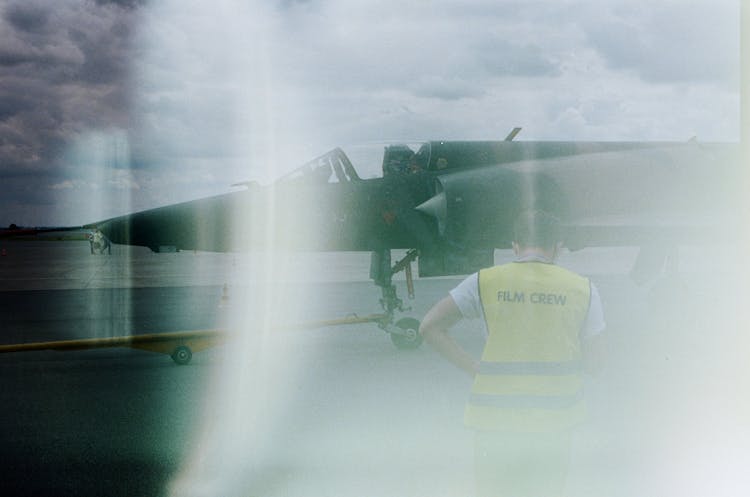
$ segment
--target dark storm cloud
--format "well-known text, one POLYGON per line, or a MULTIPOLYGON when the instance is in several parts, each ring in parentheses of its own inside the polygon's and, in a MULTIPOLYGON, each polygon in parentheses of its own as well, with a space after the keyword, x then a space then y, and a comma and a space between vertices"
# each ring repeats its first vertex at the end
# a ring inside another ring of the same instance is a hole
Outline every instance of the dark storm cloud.
POLYGON ((9 24, 19 31, 34 32, 41 32, 48 23, 49 16, 49 12, 45 10, 40 6, 24 4, 16 4, 10 6, 5 13, 5 18, 9 24))
POLYGON ((0 121, 4 121, 22 112, 24 112, 34 108, 35 102, 31 99, 27 97, 4 94, 0 96, 0 121))
POLYGON ((92 33, 76 29, 69 29, 70 39, 83 54, 83 63, 77 67, 74 77, 83 83, 100 84, 116 84, 122 82, 126 75, 127 65, 129 56, 127 42, 129 38, 129 27, 116 20, 107 33, 92 33))
POLYGON ((128 100, 129 68, 132 58, 132 37, 141 1, 66 0, 55 2, 26 0, 8 2, 0 7, 0 183, 4 185, 1 206, 3 218, 25 223, 30 219, 55 218, 54 212, 45 212, 62 193, 67 180, 87 175, 86 166, 80 163, 68 164, 68 150, 91 130, 127 129, 130 121, 128 100))
POLYGON ((127 122, 127 69, 130 58, 130 41, 134 16, 131 9, 141 2, 71 2, 61 3, 33 2, 18 2, 7 5, 1 12, 0 39, 0 138, 0 171, 7 172, 21 167, 35 171, 59 168, 63 147, 89 128, 123 127, 127 122))
POLYGON ((42 82, 21 77, 4 78, 4 83, 0 89, 0 172, 17 174, 26 170, 35 171, 46 169, 54 169, 54 165, 49 160, 58 154, 62 143, 59 125, 63 120, 64 114, 54 91, 42 82))
POLYGON ((96 4, 101 6, 112 5, 116 5, 123 8, 130 9, 134 9, 148 4, 148 0, 96 0, 96 4))

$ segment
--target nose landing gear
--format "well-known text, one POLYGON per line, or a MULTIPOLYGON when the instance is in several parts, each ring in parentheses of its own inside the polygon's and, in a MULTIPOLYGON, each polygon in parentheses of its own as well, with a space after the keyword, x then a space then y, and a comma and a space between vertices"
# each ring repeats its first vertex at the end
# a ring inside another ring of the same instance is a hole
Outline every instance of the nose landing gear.
POLYGON ((397 330, 388 331, 392 342, 397 349, 404 350, 417 349, 423 341, 422 337, 418 332, 420 323, 416 318, 406 317, 399 320, 395 323, 395 327, 397 330))
POLYGON ((380 303, 385 313, 382 319, 378 322, 378 326, 389 334, 392 342, 397 348, 403 350, 416 349, 422 344, 422 338, 418 331, 420 323, 416 318, 404 317, 393 323, 395 312, 405 312, 412 309, 408 307, 404 307, 403 302, 397 295, 397 291, 392 279, 394 275, 401 271, 405 271, 408 295, 410 299, 414 299, 414 290, 411 263, 420 255, 416 249, 409 250, 403 258, 391 267, 391 253, 390 248, 372 252, 371 260, 370 275, 376 285, 381 288, 381 296, 380 303))

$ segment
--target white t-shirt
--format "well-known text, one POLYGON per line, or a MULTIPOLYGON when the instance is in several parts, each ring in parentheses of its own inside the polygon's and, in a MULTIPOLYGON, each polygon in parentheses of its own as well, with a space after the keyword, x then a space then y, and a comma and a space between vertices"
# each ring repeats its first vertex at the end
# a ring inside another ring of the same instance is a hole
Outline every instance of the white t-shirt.
MULTIPOLYGON (((483 318, 483 315, 479 291, 478 273, 473 273, 460 283, 460 284, 449 292, 464 318, 471 319, 483 318)), ((582 331, 584 336, 588 337, 596 335, 602 332, 606 328, 600 296, 598 291, 594 284, 590 282, 590 303, 587 316, 582 331)))

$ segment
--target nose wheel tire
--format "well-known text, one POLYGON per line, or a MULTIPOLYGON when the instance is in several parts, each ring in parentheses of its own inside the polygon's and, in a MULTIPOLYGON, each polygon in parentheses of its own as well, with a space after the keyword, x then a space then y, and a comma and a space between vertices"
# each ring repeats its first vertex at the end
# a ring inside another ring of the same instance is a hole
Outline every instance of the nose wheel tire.
POLYGON ((192 352, 190 348, 186 346, 179 346, 174 349, 171 355, 171 357, 176 364, 181 365, 187 365, 191 361, 192 357, 192 352))
POLYGON ((418 331, 420 322, 416 319, 407 317, 401 319, 395 323, 395 326, 402 331, 398 333, 391 333, 390 336, 392 342, 396 348, 403 350, 408 350, 417 349, 421 344, 423 340, 418 331))

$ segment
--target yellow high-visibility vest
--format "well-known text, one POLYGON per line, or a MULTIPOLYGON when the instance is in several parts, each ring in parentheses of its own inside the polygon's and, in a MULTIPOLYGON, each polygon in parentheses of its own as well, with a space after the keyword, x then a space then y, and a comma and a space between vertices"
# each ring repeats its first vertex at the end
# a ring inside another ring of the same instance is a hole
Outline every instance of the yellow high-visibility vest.
POLYGON ((479 274, 479 294, 489 335, 465 411, 466 426, 482 430, 504 430, 518 432, 535 432, 567 429, 579 423, 585 415, 581 377, 582 367, 581 332, 588 310, 590 298, 590 283, 587 279, 558 266, 541 262, 516 262, 482 270, 479 274))

